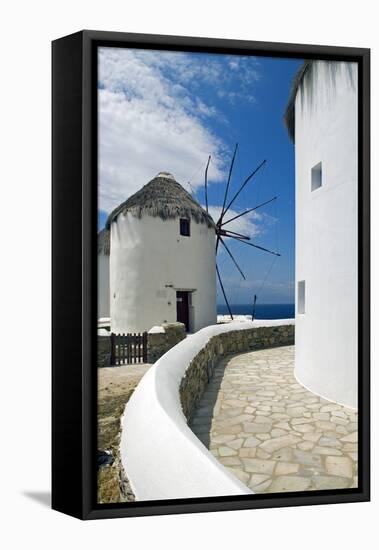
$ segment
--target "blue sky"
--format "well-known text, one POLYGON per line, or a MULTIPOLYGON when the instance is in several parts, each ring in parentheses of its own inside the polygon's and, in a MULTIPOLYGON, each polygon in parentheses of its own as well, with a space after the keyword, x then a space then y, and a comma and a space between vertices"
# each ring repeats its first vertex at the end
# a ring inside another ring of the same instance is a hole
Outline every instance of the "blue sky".
MULTIPOLYGON (((273 256, 229 239, 228 244, 246 276, 245 282, 225 252, 221 250, 217 259, 230 303, 249 303, 253 294, 257 293, 259 303, 293 303, 294 253, 294 149, 282 120, 293 76, 302 61, 283 59, 103 48, 99 51, 99 229, 103 227, 109 212, 163 170, 168 171, 204 205, 204 172, 208 154, 213 155, 209 173, 209 200, 211 214, 216 217, 221 207, 231 158, 236 141, 239 145, 228 198, 233 196, 246 176, 266 158, 267 164, 250 182, 232 206, 230 217, 277 195, 278 200, 263 208, 230 224, 228 228, 250 235, 251 242, 281 252, 281 257, 275 260, 273 256)), ((222 304, 220 292, 217 301, 222 304)))

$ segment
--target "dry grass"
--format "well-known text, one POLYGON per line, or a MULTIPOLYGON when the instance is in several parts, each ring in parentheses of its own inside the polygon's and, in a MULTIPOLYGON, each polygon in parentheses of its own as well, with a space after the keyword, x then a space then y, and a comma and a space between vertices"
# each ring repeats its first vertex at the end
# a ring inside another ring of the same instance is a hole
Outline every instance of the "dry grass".
POLYGON ((98 472, 98 503, 113 503, 126 502, 135 500, 133 493, 121 465, 119 452, 120 432, 120 420, 126 405, 141 378, 150 365, 127 365, 120 367, 98 369, 98 449, 103 450, 107 449, 111 451, 115 460, 111 466, 100 468, 98 472))

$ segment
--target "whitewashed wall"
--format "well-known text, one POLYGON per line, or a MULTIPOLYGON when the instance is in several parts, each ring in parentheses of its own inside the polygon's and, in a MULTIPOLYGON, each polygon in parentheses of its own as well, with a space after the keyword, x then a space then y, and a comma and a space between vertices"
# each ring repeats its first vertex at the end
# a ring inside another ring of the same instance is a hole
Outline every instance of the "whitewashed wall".
POLYGON ((110 314, 110 308, 109 265, 109 256, 103 253, 99 253, 98 256, 98 319, 103 318, 109 318, 110 314))
POLYGON ((119 215, 111 225, 110 299, 111 330, 115 333, 148 331, 152 326, 176 321, 176 290, 192 290, 191 331, 196 331, 203 327, 216 323, 215 231, 204 224, 199 224, 191 220, 191 237, 180 236, 178 219, 163 220, 158 217, 145 216, 140 219, 128 213, 119 215))
POLYGON ((296 118, 295 132, 296 170, 296 291, 298 281, 305 280, 305 314, 296 314, 296 350, 295 373, 299 381, 312 391, 334 401, 353 407, 357 406, 357 72, 356 64, 351 64, 349 72, 347 64, 342 64, 332 80, 324 62, 317 62, 317 78, 312 97, 298 93, 295 106, 296 118), (322 161, 322 187, 311 192, 311 168, 322 161))

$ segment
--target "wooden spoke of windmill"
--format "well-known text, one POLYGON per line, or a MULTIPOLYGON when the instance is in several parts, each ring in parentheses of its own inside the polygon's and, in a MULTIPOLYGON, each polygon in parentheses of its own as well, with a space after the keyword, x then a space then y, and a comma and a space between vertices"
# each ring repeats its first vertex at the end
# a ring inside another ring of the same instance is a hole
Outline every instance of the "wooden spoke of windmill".
MULTIPOLYGON (((270 250, 266 248, 251 242, 246 242, 251 240, 250 237, 227 229, 224 226, 231 222, 248 214, 276 200, 276 196, 254 207, 246 209, 246 210, 225 221, 224 220, 226 214, 240 194, 246 186, 266 163, 265 159, 250 173, 240 186, 238 190, 227 205, 228 194, 235 160, 238 147, 238 142, 235 147, 230 166, 222 207, 221 214, 216 224, 216 256, 218 251, 219 243, 222 244, 241 276, 246 280, 246 278, 243 272, 228 246, 226 245, 225 238, 229 238, 270 254, 277 256, 281 256, 278 252, 270 250)), ((216 262, 216 270, 222 293, 231 318, 233 321, 233 315, 226 294, 219 269, 216 262)), ((205 196, 206 210, 208 213, 208 170, 211 159, 211 155, 209 155, 205 171, 205 196)))

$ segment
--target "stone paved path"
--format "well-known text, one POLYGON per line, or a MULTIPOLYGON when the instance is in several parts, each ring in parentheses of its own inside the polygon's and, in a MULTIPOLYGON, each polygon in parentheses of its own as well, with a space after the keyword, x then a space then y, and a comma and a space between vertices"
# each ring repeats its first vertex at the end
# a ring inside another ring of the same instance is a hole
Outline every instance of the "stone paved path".
POLYGON ((282 492, 357 487, 357 412, 325 400, 312 393, 296 382, 293 374, 294 360, 294 345, 229 356, 219 363, 190 424, 192 430, 221 463, 256 493, 282 492))

